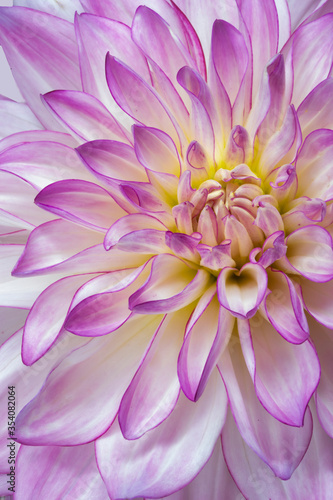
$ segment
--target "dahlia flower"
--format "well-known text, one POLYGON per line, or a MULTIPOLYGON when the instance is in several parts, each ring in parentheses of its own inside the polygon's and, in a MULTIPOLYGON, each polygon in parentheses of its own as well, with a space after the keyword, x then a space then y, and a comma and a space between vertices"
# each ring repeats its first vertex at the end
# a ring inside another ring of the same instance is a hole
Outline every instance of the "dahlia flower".
POLYGON ((0 8, 0 42, 25 102, 1 97, 0 186, 0 227, 1 401, 0 493, 21 500, 159 499, 182 500, 326 500, 332 497, 333 467, 333 306, 333 164, 332 1, 296 0, 102 0, 14 0, 14 6, 0 8))

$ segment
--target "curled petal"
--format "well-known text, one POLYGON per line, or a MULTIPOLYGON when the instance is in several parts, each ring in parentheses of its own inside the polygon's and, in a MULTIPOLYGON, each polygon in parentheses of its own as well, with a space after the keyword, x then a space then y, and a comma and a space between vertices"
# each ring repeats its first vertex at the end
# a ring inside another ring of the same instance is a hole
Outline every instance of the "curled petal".
POLYGON ((199 297, 209 284, 211 280, 209 273, 203 270, 196 271, 174 256, 165 254, 158 256, 154 260, 150 276, 146 284, 142 287, 129 298, 129 307, 133 312, 153 314, 154 313, 174 311, 189 304, 199 297))
POLYGON ((219 275, 217 283, 218 297, 221 305, 233 313, 236 317, 243 318, 250 318, 255 314, 266 293, 267 281, 267 276, 266 272, 262 266, 255 264, 248 263, 243 266, 240 271, 232 268, 224 268, 219 275))

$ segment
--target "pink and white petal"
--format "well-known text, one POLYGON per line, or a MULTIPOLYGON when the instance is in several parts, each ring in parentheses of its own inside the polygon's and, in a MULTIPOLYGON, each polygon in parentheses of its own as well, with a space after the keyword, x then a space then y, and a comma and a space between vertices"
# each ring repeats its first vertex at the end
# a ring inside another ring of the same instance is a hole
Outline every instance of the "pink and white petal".
POLYGON ((177 81, 176 77, 179 70, 184 66, 196 67, 190 55, 175 33, 173 33, 165 20, 153 10, 145 6, 140 6, 136 11, 132 25, 132 39, 148 58, 158 64, 162 70, 170 80, 172 84, 177 86, 177 81))
POLYGON ((143 182, 147 181, 147 176, 144 169, 137 159, 134 149, 128 145, 121 142, 102 140, 97 140, 83 144, 77 148, 77 152, 84 163, 93 174, 99 179, 114 186, 114 180, 135 181, 143 182))
POLYGON ((249 32, 251 40, 253 59, 253 97, 255 97, 259 89, 260 79, 265 66, 270 59, 277 53, 279 31, 277 10, 274 0, 262 2, 261 0, 236 0, 239 8, 249 32), (262 40, 266 41, 263 47, 262 40))
POLYGON ((4 151, 0 155, 0 170, 2 170, 13 173, 29 183, 38 190, 54 182, 65 179, 81 179, 91 181, 95 180, 90 172, 84 169, 76 153, 72 148, 59 143, 46 141, 40 142, 39 141, 14 145, 4 151))
POLYGON ((181 167, 180 160, 177 149, 172 139, 162 131, 157 129, 139 126, 133 126, 133 132, 135 144, 135 151, 138 159, 143 166, 149 170, 180 176, 180 171, 181 167))
POLYGON ((170 414, 174 408, 180 393, 180 386, 177 374, 177 360, 182 343, 187 320, 193 308, 190 306, 186 308, 166 316, 160 327, 148 352, 123 397, 119 410, 119 422, 122 434, 127 439, 138 439, 148 431, 160 425, 170 414))
POLYGON ((24 244, 2 244, 0 247, 0 280, 1 284, 0 291, 0 306, 18 308, 29 309, 33 304, 36 299, 43 290, 57 279, 57 276, 34 277, 30 277, 23 280, 15 277, 11 275, 11 272, 24 249, 24 244))
MULTIPOLYGON (((266 411, 258 399, 250 376, 244 361, 243 356, 237 338, 231 345, 229 349, 225 350, 221 359, 219 366, 227 391, 232 413, 241 436, 252 449, 274 472, 279 478, 288 479, 292 474, 301 461, 308 447, 312 432, 312 422, 310 410, 305 411, 304 426, 297 428, 280 422, 266 411)), ((224 451, 228 464, 228 453, 232 453, 233 446, 231 439, 224 451)), ((222 433, 223 439, 230 435, 226 427, 222 433)))
POLYGON ((319 324, 312 318, 309 320, 310 326, 311 336, 316 347, 320 361, 321 367, 321 378, 315 395, 315 399, 318 417, 323 428, 330 437, 333 438, 333 401, 332 397, 333 391, 333 373, 331 360, 333 352, 333 340, 332 331, 319 324))
POLYGON ((2 119, 0 126, 0 139, 12 134, 29 130, 38 130, 44 128, 34 114, 30 109, 27 104, 20 102, 16 102, 0 95, 0 111, 2 119))
POLYGON ((210 376, 216 366, 218 360, 229 341, 234 325, 234 318, 230 313, 220 306, 215 293, 216 288, 214 284, 201 298, 196 309, 206 307, 200 315, 194 311, 194 315, 198 316, 196 322, 190 321, 191 327, 186 329, 186 337, 179 355, 178 366, 178 373, 179 379, 182 389, 187 397, 193 401, 197 401, 202 395, 208 382, 210 376))
POLYGON ((238 324, 242 349, 247 366, 253 381, 258 398, 269 413, 279 421, 288 425, 300 427, 304 424, 304 417, 307 405, 318 384, 320 376, 320 366, 317 354, 311 342, 306 341, 299 345, 290 343, 280 336, 269 322, 259 316, 249 322, 239 321, 238 324))
POLYGON ((287 250, 286 257, 293 268, 299 273, 306 278, 319 283, 330 281, 333 277, 333 248, 332 238, 329 232, 320 226, 310 225, 296 230, 286 238, 287 250))
POLYGON ((303 137, 305 137, 315 130, 318 129, 333 129, 333 78, 327 78, 327 79, 318 84, 307 96, 298 108, 297 113, 302 130, 303 137))
POLYGON ((38 271, 47 269, 67 260, 87 248, 97 244, 103 239, 103 235, 97 232, 82 227, 62 219, 57 219, 38 226, 30 235, 24 251, 16 265, 13 271, 13 276, 32 274, 38 271))
POLYGON ((174 311, 189 304, 198 298, 211 282, 210 274, 203 270, 198 270, 197 272, 176 256, 166 254, 157 256, 153 262, 150 275, 145 285, 143 286, 129 298, 129 306, 132 311, 142 314, 162 313, 174 311))
MULTIPOLYGON (((291 498, 287 496, 284 487, 286 481, 281 481, 272 470, 253 450, 243 439, 235 422, 229 410, 225 425, 222 431, 222 444, 224 457, 229 471, 232 477, 240 490, 247 499, 264 500, 270 499, 275 500, 281 499, 288 500, 296 500, 297 497, 291 498)), ((285 440, 284 444, 286 453, 290 453, 290 448, 285 440)), ((270 431, 274 433, 274 426, 270 431)))
POLYGON ((236 485, 229 472, 224 459, 220 440, 218 440, 214 448, 214 450, 209 460, 193 481, 184 488, 169 496, 158 500, 201 500, 204 498, 209 498, 209 500, 220 500, 224 498, 228 500, 245 500, 236 485))
POLYGON ((73 23, 74 15, 76 11, 80 13, 83 9, 80 0, 73 0, 69 3, 64 0, 13 0, 14 6, 28 7, 35 10, 46 12, 50 14, 67 20, 73 23))
POLYGON ((312 14, 318 7, 318 5, 322 3, 322 0, 305 0, 301 3, 296 0, 288 0, 288 4, 290 12, 291 18, 291 29, 293 33, 297 27, 302 23, 302 21, 312 14))
POLYGON ((0 170, 0 200, 1 210, 13 216, 13 224, 16 217, 18 219, 17 223, 20 228, 25 228, 31 230, 37 225, 44 223, 53 218, 42 210, 41 210, 34 204, 34 200, 38 192, 35 188, 18 176, 11 173, 0 170))
POLYGON ((152 229, 143 229, 141 230, 134 231, 125 235, 119 240, 115 246, 118 249, 127 252, 132 252, 142 254, 152 255, 157 254, 169 253, 169 247, 166 243, 166 232, 164 231, 152 229))
POLYGON ((234 103, 247 69, 249 58, 245 41, 241 33, 233 26, 227 22, 221 20, 214 22, 212 34, 212 60, 218 76, 228 95, 232 106, 234 103))
POLYGON ((288 276, 281 272, 268 271, 269 280, 268 285, 269 292, 266 297, 264 305, 267 316, 269 320, 276 330, 288 341, 295 344, 299 344, 305 341, 309 336, 309 329, 304 311, 304 306, 303 302, 297 294, 297 290, 294 283, 288 276))
POLYGON ((109 112, 107 108, 97 99, 93 96, 89 94, 77 91, 63 90, 59 90, 45 94, 42 99, 50 109, 61 124, 67 128, 67 130, 81 141, 90 141, 99 139, 120 140, 128 144, 129 140, 123 129, 117 121, 109 112))
POLYGON ((104 247, 108 250, 119 242, 123 237, 132 232, 147 229, 153 229, 161 231, 164 231, 168 228, 156 218, 150 215, 142 213, 144 214, 130 214, 123 217, 115 222, 110 228, 105 237, 104 242, 104 247))
POLYGON ((121 289, 118 285, 116 290, 95 294, 87 297, 73 307, 66 318, 65 327, 68 331, 78 335, 90 337, 104 335, 116 330, 127 321, 131 314, 128 305, 128 298, 133 292, 144 283, 149 274, 150 266, 142 266, 136 270, 127 278, 126 283, 121 289))
POLYGON ((329 200, 333 198, 333 178, 332 174, 333 164, 333 130, 323 129, 316 130, 307 136, 299 153, 296 162, 296 170, 298 177, 298 187, 297 196, 307 196, 313 198, 320 198, 324 200, 329 200))
POLYGON ((323 500, 331 496, 331 488, 333 477, 332 467, 333 441, 324 431, 318 419, 314 405, 310 404, 313 418, 313 434, 309 448, 303 460, 290 479, 284 483, 285 490, 290 500, 303 500, 303 498, 315 498, 319 496, 323 500))
POLYGON ((66 446, 86 443, 98 437, 106 431, 116 416, 122 396, 132 379, 151 340, 161 320, 160 316, 136 317, 134 321, 129 320, 112 335, 97 339, 93 339, 82 347, 74 351, 67 357, 51 372, 37 396, 20 412, 16 419, 16 437, 20 443, 35 445, 59 445, 66 446), (104 379, 107 383, 101 383, 104 379))
POLYGON ((331 300, 333 292, 333 281, 329 281, 325 283, 316 283, 303 278, 302 277, 300 283, 301 287, 301 291, 305 306, 309 313, 320 323, 330 329, 333 329, 333 313, 331 305, 331 300))
POLYGON ((130 441, 123 437, 116 420, 110 428, 96 443, 97 461, 98 465, 111 497, 119 499, 133 498, 139 495, 156 498, 166 496, 182 488, 195 477, 207 462, 213 451, 217 439, 224 423, 227 404, 225 390, 216 370, 212 376, 202 398, 195 404, 181 394, 174 410, 169 417, 156 428, 148 432, 139 439, 130 441), (167 442, 166 446, 160 445, 167 442))
POLYGON ((48 128, 59 130, 58 124, 44 107, 40 99, 40 94, 59 88, 76 89, 81 88, 76 45, 73 26, 71 23, 43 12, 22 7, 13 7, 9 8, 3 7, 0 11, 0 42, 10 65, 17 84, 25 100, 42 124, 48 128))
POLYGON ((99 473, 96 463, 94 445, 90 443, 80 446, 65 447, 55 446, 45 446, 39 447, 21 446, 17 459, 17 469, 15 497, 19 500, 33 500, 37 497, 53 499, 69 497, 78 500, 88 500, 92 497, 97 500, 108 500, 109 498, 105 485, 99 473))
MULTIPOLYGON (((36 363, 31 367, 25 366, 22 361, 21 354, 22 335, 23 329, 17 332, 2 345, 0 349, 1 373, 1 401, 7 401, 8 395, 8 386, 15 386, 17 395, 20 394, 16 399, 16 414, 36 395, 44 383, 47 375, 66 355, 88 341, 68 334, 54 345, 44 358, 36 363)), ((0 439, 1 443, 0 452, 0 471, 4 473, 8 473, 8 452, 6 446, 8 442, 8 427, 3 425, 1 428, 0 439)), ((7 405, 1 405, 1 416, 6 423, 8 410, 7 405)), ((18 443, 15 450, 18 450, 19 445, 18 443)))
POLYGON ((34 130, 32 131, 20 132, 11 135, 0 140, 0 153, 10 147, 23 143, 40 142, 48 141, 46 142, 54 142, 62 144, 71 148, 77 147, 78 143, 74 138, 68 134, 60 132, 47 130, 34 130))
POLYGON ((131 39, 131 31, 129 27, 121 23, 114 20, 116 18, 109 19, 88 14, 83 14, 75 18, 76 33, 79 50, 80 66, 83 90, 86 92, 95 96, 106 105, 114 117, 129 128, 131 121, 116 105, 109 91, 107 83, 105 79, 105 57, 108 52, 120 59, 142 77, 146 81, 150 81, 148 67, 145 57, 131 39))
POLYGON ((97 231, 105 232, 115 221, 122 217, 127 213, 119 206, 105 189, 95 184, 81 180, 63 180, 52 184, 44 188, 37 196, 35 200, 36 205, 64 219, 69 220, 97 231))
POLYGON ((8 474, 0 474, 0 495, 4 497, 2 498, 5 500, 9 500, 12 498, 13 492, 8 490, 8 487, 12 487, 11 485, 6 482, 10 479, 9 478, 7 475, 8 474))
POLYGON ((48 287, 42 292, 34 303, 30 311, 24 327, 24 331, 22 343, 22 359, 25 364, 30 366, 43 356, 51 347, 60 333, 62 329, 70 304, 77 289, 92 276, 87 275, 71 276, 59 280, 48 287))
POLYGON ((220 304, 238 318, 251 318, 256 312, 265 295, 267 286, 267 274, 263 267, 258 264, 247 263, 239 270, 232 268, 224 268, 219 275, 217 282, 217 291, 220 304))
POLYGON ((275 0, 275 5, 277 10, 278 16, 279 37, 279 41, 278 50, 280 52, 282 48, 289 38, 291 34, 291 19, 288 2, 287 0, 275 0))
POLYGON ((293 57, 294 79, 295 85, 293 91, 293 104, 297 108, 305 98, 317 85, 328 77, 332 63, 333 57, 332 55, 333 51, 332 37, 330 36, 333 26, 333 13, 324 16, 308 24, 301 26, 295 33, 292 44, 293 52, 293 57))
POLYGON ((161 129, 171 137, 177 146, 179 145, 179 139, 175 124, 175 120, 167 109, 154 89, 144 81, 140 75, 127 66, 123 62, 108 54, 106 61, 106 77, 111 92, 116 102, 128 115, 141 124, 151 127, 161 129))

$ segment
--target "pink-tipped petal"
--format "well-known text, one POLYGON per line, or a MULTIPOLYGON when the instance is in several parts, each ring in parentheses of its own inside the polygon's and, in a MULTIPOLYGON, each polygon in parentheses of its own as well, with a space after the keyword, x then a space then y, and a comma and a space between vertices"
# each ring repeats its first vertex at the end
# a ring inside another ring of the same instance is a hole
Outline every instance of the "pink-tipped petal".
POLYGON ((333 78, 328 78, 316 86, 307 96, 298 108, 297 113, 304 137, 305 137, 315 130, 320 128, 329 129, 333 129, 333 78))
POLYGON ((230 338, 234 323, 234 318, 229 312, 220 307, 215 292, 215 284, 202 296, 197 307, 201 310, 204 309, 201 314, 193 314, 197 316, 195 324, 191 320, 191 327, 186 329, 186 337, 180 353, 178 364, 178 373, 181 386, 186 396, 193 401, 197 401, 202 395, 209 378, 230 338))
POLYGON ((129 298, 129 306, 132 311, 142 314, 163 313, 174 311, 189 304, 198 298, 203 292, 209 284, 211 280, 209 273, 204 270, 195 271, 177 257, 172 255, 165 254, 157 256, 152 265, 151 273, 145 285, 143 286, 129 298))
POLYGON ((96 500, 106 500, 108 496, 106 488, 97 468, 93 443, 80 446, 65 447, 49 446, 36 447, 22 446, 17 459, 17 487, 15 495, 18 500, 34 500, 37 494, 40 498, 60 498, 70 492, 71 497, 83 500, 88 500, 93 495, 96 500))
POLYGON ((89 182, 77 180, 64 180, 52 184, 43 189, 36 197, 35 202, 38 206, 65 219, 72 221, 87 227, 104 233, 114 222, 127 213, 120 207, 117 204, 106 190, 95 184, 89 182))
POLYGON ((266 272, 262 266, 256 264, 246 263, 240 271, 232 268, 224 268, 221 272, 218 278, 217 285, 218 297, 221 304, 224 307, 237 317, 242 318, 250 318, 255 314, 266 293, 267 281, 267 276, 266 272))
POLYGON ((173 410, 179 396, 180 386, 177 374, 177 360, 182 343, 186 323, 193 307, 189 307, 166 316, 145 358, 124 395, 119 410, 119 422, 122 433, 126 439, 137 439, 150 430, 161 424, 170 414, 173 410))
POLYGON ((170 494, 183 487, 196 476, 208 460, 214 448, 216 441, 224 423, 227 401, 224 387, 215 371, 201 399, 196 403, 190 402, 185 396, 181 394, 174 410, 170 416, 156 428, 147 433, 139 439, 132 441, 127 440, 122 436, 117 420, 111 427, 97 442, 96 448, 98 465, 110 496, 117 499, 141 496, 159 498, 170 494), (160 442, 168 442, 168 447, 158 446, 160 442))
POLYGON ((328 328, 333 330, 333 313, 331 305, 333 290, 333 282, 332 280, 325 283, 318 283, 304 279, 301 279, 300 285, 305 307, 314 318, 328 328))
POLYGON ((288 425, 301 427, 304 422, 304 416, 307 405, 319 381, 320 375, 320 366, 317 354, 312 344, 307 340, 301 344, 297 345, 287 342, 274 328, 268 321, 259 316, 249 322, 242 320, 238 322, 242 349, 247 366, 255 386, 257 395, 262 404, 273 417, 288 425))
POLYGON ((323 228, 318 226, 310 225, 296 230, 288 236, 286 240, 287 248, 287 252, 286 256, 291 266, 303 276, 313 281, 321 283, 330 281, 333 277, 333 249, 332 238, 329 232, 323 228))
POLYGON ((117 413, 122 396, 133 377, 156 329, 162 318, 158 316, 151 317, 143 316, 134 322, 130 321, 118 329, 117 333, 112 336, 107 336, 102 339, 94 339, 65 358, 49 375, 42 389, 38 394, 20 413, 16 419, 16 438, 24 444, 35 445, 61 445, 65 446, 85 443, 95 439, 107 430, 117 413), (107 377, 108 383, 108 393, 106 396, 104 385, 100 383, 101 378, 107 377))
POLYGON ((13 72, 16 81, 26 101, 43 125, 49 128, 58 130, 58 124, 44 107, 40 99, 40 94, 59 88, 80 89, 80 80, 75 39, 73 25, 66 21, 40 11, 19 7, 1 8, 0 15, 0 41, 13 72))

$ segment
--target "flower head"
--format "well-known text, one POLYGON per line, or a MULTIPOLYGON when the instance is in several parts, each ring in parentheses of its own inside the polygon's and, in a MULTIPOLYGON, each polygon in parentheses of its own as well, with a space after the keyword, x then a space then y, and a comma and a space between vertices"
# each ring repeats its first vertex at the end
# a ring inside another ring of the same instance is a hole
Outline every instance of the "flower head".
MULTIPOLYGON (((0 9, 0 40, 25 102, 0 101, 1 113, 13 116, 7 135, 0 142, 1 271, 4 277, 0 297, 5 327, 2 349, 4 388, 15 386, 18 391, 16 500, 41 498, 106 499, 149 498, 235 500, 242 498, 302 500, 306 497, 327 498, 332 479, 333 427, 332 392, 333 318, 331 299, 333 288, 333 227, 332 34, 333 16, 331 2, 306 2, 301 6, 290 0, 227 0, 219 2, 108 0, 16 1, 14 7, 0 9)), ((2 440, 6 441, 8 428, 3 427, 2 440)), ((4 461, 1 472, 10 470, 4 461)))

